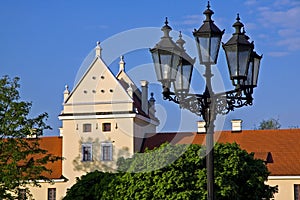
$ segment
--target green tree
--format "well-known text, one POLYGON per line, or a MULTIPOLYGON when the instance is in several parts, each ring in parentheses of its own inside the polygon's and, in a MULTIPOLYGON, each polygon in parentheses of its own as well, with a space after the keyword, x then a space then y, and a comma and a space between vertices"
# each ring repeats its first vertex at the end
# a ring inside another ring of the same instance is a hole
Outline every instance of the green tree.
POLYGON ((4 198, 11 199, 15 198, 18 194, 18 188, 22 185, 25 189, 29 183, 32 185, 38 186, 37 180, 48 180, 43 174, 51 171, 44 166, 48 162, 53 162, 61 158, 47 154, 47 151, 40 148, 38 136, 42 135, 44 129, 50 129, 50 126, 46 125, 45 121, 48 117, 47 113, 43 113, 34 118, 30 118, 29 115, 32 104, 29 102, 21 101, 18 90, 20 86, 18 83, 19 78, 10 79, 7 75, 0 79, 0 199, 4 198), (31 139, 25 139, 29 136, 32 136, 36 134, 36 137, 31 139))
POLYGON ((267 130, 274 129, 280 129, 281 125, 279 122, 279 119, 269 118, 271 119, 266 120, 262 120, 259 125, 258 128, 258 130, 265 130, 269 129, 267 130))
POLYGON ((109 173, 105 172, 95 171, 81 177, 81 179, 77 178, 77 183, 73 186, 71 188, 67 193, 67 196, 62 200, 86 200, 86 199, 90 200, 103 199, 103 195, 107 190, 109 186, 109 184, 118 174, 109 173))
MULTIPOLYGON (((205 149, 198 145, 174 145, 164 144, 159 147, 143 154, 136 154, 131 158, 118 160, 119 169, 122 173, 116 174, 114 178, 102 184, 97 184, 98 192, 102 194, 102 199, 200 199, 206 199, 206 180, 205 157, 201 156, 205 153, 205 149), (159 168, 165 165, 163 168, 159 168)), ((216 199, 223 200, 245 199, 250 200, 263 199, 261 198, 270 199, 277 190, 277 187, 272 187, 265 184, 269 173, 263 161, 254 158, 252 154, 248 154, 245 150, 241 150, 239 145, 235 144, 217 144, 215 147, 215 173, 216 199)), ((82 191, 89 188, 79 180, 76 185, 80 185, 82 191)), ((99 199, 94 196, 92 199, 99 199)))

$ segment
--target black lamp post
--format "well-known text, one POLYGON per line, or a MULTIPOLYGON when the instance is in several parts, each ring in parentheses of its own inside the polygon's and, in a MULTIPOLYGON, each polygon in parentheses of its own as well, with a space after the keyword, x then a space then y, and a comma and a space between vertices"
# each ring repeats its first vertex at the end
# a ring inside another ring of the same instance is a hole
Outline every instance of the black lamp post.
POLYGON ((235 32, 227 43, 223 44, 229 69, 230 77, 235 88, 229 91, 218 93, 214 93, 211 82, 212 78, 211 66, 216 64, 222 37, 224 30, 222 31, 215 25, 211 17, 214 13, 210 8, 209 1, 207 8, 203 13, 206 17, 201 27, 193 32, 198 50, 200 63, 205 66, 205 71, 204 76, 206 80, 206 84, 205 91, 201 94, 193 94, 189 93, 192 73, 195 60, 190 57, 186 52, 183 46, 185 43, 180 33, 179 40, 175 43, 169 35, 171 28, 166 20, 165 25, 162 29, 164 35, 156 46, 149 50, 152 54, 158 81, 162 82, 163 90, 163 96, 165 100, 172 101, 180 105, 181 108, 185 108, 202 117, 206 123, 206 152, 207 182, 208 200, 214 200, 214 147, 214 124, 217 114, 226 114, 235 109, 252 104, 252 100, 253 88, 257 86, 258 75, 261 57, 254 50, 254 44, 249 42, 249 38, 242 29, 244 25, 240 21, 239 14, 234 24, 235 32), (170 91, 173 83, 174 92, 170 91))

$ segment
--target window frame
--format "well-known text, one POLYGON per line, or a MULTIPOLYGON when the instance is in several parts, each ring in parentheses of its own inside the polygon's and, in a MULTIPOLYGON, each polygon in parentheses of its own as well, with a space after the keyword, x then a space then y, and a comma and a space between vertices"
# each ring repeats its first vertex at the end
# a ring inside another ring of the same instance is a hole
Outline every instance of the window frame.
POLYGON ((83 143, 81 146, 81 151, 82 157, 81 161, 84 162, 89 162, 93 161, 93 148, 91 143, 83 143), (87 159, 85 156, 85 148, 89 148, 90 150, 88 151, 90 151, 88 155, 87 153, 87 159))
POLYGON ((111 129, 112 125, 111 122, 105 122, 103 123, 102 124, 102 131, 105 132, 111 132, 112 128, 111 129))
POLYGON ((27 193, 26 189, 23 189, 19 188, 18 191, 18 198, 16 199, 21 200, 27 200, 28 199, 27 194, 27 193))
POLYGON ((101 151, 100 160, 103 161, 113 161, 113 144, 109 142, 105 142, 101 143, 101 151))
POLYGON ((48 200, 56 200, 56 188, 48 188, 47 199, 48 200))
POLYGON ((294 184, 294 200, 300 200, 300 184, 294 184))
POLYGON ((86 133, 92 132, 92 124, 90 123, 84 123, 83 126, 83 132, 86 133))

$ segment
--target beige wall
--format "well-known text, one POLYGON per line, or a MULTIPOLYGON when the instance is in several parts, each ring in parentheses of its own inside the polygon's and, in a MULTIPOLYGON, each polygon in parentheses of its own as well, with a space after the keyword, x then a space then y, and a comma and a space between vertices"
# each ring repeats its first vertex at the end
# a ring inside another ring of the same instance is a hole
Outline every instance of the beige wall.
POLYGON ((278 185, 278 193, 276 194, 274 199, 277 200, 294 200, 294 184, 300 184, 300 177, 282 177, 278 176, 280 177, 270 177, 267 183, 268 184, 272 186, 278 185))
POLYGON ((116 168, 116 162, 119 157, 127 157, 132 155, 133 151, 133 118, 118 118, 116 119, 96 119, 74 120, 67 120, 63 121, 63 136, 64 140, 63 151, 63 156, 65 159, 63 162, 63 175, 70 180, 70 182, 74 183, 76 177, 79 177, 87 172, 90 172, 95 170, 110 171, 114 171, 116 168), (111 142, 113 146, 113 161, 100 161, 100 155, 101 153, 100 146, 102 142, 111 142), (92 144, 93 158, 93 162, 82 162, 82 143, 88 143, 92 144), (82 128, 84 123, 88 123, 92 124, 92 132, 84 133, 82 128), (102 132, 102 123, 107 123, 107 122, 111 123, 111 132, 102 132))
POLYGON ((55 183, 41 183, 41 186, 43 187, 32 187, 30 186, 28 187, 30 191, 33 196, 27 199, 29 199, 29 200, 33 199, 38 200, 47 200, 48 196, 48 188, 56 188, 56 198, 57 200, 61 200, 65 195, 66 189, 66 182, 59 182, 55 183))

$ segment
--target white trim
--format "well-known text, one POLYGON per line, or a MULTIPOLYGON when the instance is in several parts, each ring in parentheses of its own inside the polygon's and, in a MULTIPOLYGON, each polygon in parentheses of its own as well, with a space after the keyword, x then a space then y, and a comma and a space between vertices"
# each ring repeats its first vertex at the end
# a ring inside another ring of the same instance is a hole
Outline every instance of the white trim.
POLYGON ((131 114, 116 114, 98 115, 81 115, 79 114, 75 116, 58 116, 59 120, 72 120, 89 119, 108 119, 125 118, 135 118, 135 117, 141 120, 145 121, 154 125, 157 126, 159 125, 159 122, 148 118, 141 115, 138 115, 133 113, 131 114))
POLYGON ((159 122, 145 117, 141 115, 138 115, 136 116, 137 118, 152 124, 158 126, 160 123, 159 122))
POLYGON ((84 105, 94 105, 109 104, 116 104, 129 103, 133 103, 133 99, 132 101, 110 101, 94 102, 89 102, 73 103, 66 103, 62 104, 65 106, 69 106, 84 105))
POLYGON ((268 180, 300 180, 300 176, 268 176, 268 180))
POLYGON ((100 115, 79 115, 79 114, 75 116, 59 116, 58 118, 61 120, 71 120, 88 119, 101 119, 118 118, 132 118, 136 117, 136 114, 116 114, 100 115))
MULTIPOLYGON (((65 182, 68 180, 66 179, 50 179, 50 181, 42 180, 36 180, 36 182, 41 183, 48 183, 55 182, 53 183, 65 182)), ((29 181, 31 183, 34 181, 29 181)))

